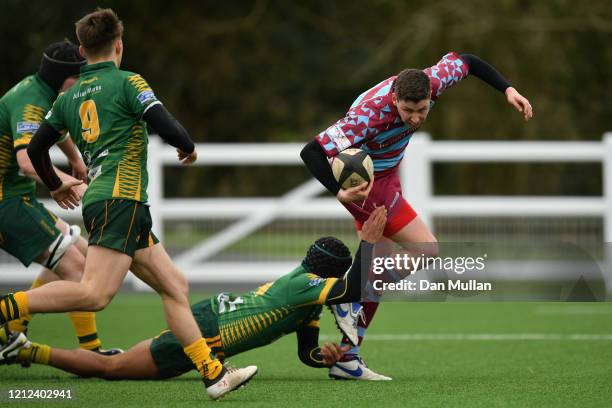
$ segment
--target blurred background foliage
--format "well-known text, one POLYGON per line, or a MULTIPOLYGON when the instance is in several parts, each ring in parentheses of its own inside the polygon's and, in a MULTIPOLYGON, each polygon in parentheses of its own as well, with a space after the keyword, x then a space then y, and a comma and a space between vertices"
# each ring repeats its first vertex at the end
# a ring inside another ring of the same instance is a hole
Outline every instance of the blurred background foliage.
MULTIPOLYGON (((343 115, 357 94, 406 67, 428 67, 450 50, 473 53, 494 65, 534 106, 535 117, 528 123, 506 103, 504 96, 473 77, 463 82, 440 98, 422 130, 432 133, 433 139, 600 140, 603 133, 612 129, 612 1, 577 2, 568 0, 531 1, 523 0, 478 0, 421 2, 401 0, 315 1, 249 0, 224 2, 139 0, 98 2, 0 0, 0 28, 3 62, 0 67, 0 92, 5 92, 18 80, 37 69, 42 49, 49 43, 66 38, 76 42, 73 22, 97 6, 115 8, 125 25, 123 68, 141 73, 153 87, 157 95, 199 142, 305 142, 343 115)), ((601 168, 597 165, 511 165, 469 165, 435 166, 436 194, 601 194, 601 168)), ((308 177, 305 168, 205 168, 166 170, 168 196, 247 196, 280 194, 308 177)))

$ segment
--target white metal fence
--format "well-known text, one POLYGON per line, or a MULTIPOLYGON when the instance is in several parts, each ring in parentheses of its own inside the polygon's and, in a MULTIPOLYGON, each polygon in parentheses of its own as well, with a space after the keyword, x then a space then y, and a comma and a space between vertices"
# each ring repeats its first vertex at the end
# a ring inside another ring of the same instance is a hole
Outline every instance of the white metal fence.
MULTIPOLYGON (((456 216, 483 217, 602 217, 605 240, 612 243, 612 133, 604 134, 602 142, 468 141, 432 141, 428 134, 418 133, 413 136, 401 168, 404 193, 421 216, 430 226, 436 217, 456 216), (442 162, 597 162, 603 165, 603 195, 599 197, 552 197, 522 196, 504 197, 438 196, 433 194, 432 164, 442 162)), ((164 166, 178 165, 174 148, 163 144, 157 137, 151 137, 149 147, 149 196, 155 232, 163 242, 164 223, 172 220, 235 219, 228 226, 174 258, 191 282, 251 282, 272 279, 292 269, 296 262, 263 262, 258 265, 248 262, 211 262, 211 258, 226 247, 277 219, 348 219, 348 212, 333 198, 317 198, 324 188, 315 180, 311 180, 276 198, 203 198, 173 199, 164 197, 164 166)), ((199 159, 196 165, 203 166, 303 165, 299 155, 303 144, 295 143, 269 144, 201 144, 197 146, 199 159)), ((15 263, 1 263, 0 282, 28 282, 39 270, 34 265, 28 270, 15 263)), ((48 200, 44 202, 57 214, 68 220, 79 220, 81 211, 64 211, 48 200)), ((52 156, 53 162, 62 163, 63 157, 55 151, 52 156)), ((143 286, 135 282, 136 289, 143 286)))

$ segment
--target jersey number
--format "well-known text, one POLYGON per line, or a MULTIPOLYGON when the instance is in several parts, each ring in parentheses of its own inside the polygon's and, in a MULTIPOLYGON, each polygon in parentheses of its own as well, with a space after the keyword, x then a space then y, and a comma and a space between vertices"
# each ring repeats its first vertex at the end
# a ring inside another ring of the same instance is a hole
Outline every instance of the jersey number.
POLYGON ((220 293, 217 298, 219 305, 219 313, 230 312, 236 310, 237 304, 243 304, 244 302, 242 298, 238 297, 231 301, 229 295, 224 293, 220 293))
POLYGON ((79 112, 82 125, 82 137, 87 143, 91 143, 95 142, 98 138, 100 133, 100 129, 97 110, 96 105, 94 100, 86 100, 80 105, 79 112))

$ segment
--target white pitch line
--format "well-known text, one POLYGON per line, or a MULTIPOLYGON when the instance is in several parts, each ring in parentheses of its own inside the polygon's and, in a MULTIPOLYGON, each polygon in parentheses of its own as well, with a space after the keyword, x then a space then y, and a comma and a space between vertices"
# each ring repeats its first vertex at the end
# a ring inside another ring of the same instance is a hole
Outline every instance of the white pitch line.
MULTIPOLYGON (((520 334, 366 334, 366 341, 465 341, 612 341, 612 334, 554 334, 532 333, 524 333, 520 334)), ((319 337, 323 340, 337 340, 342 336, 336 335, 324 334, 319 337)))

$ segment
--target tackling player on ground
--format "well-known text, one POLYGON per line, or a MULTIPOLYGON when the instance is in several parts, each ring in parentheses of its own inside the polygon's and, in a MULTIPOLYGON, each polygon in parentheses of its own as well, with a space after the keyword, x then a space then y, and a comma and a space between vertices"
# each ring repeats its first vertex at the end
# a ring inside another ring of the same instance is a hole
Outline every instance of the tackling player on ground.
MULTIPOLYGON (((74 83, 85 60, 79 53, 77 46, 66 42, 58 42, 49 45, 44 51, 38 72, 23 79, 0 99, 0 247, 15 257, 26 267, 35 261, 44 267, 32 285, 32 289, 49 282, 62 279, 79 282, 83 274, 87 244, 80 234, 80 228, 69 225, 46 209, 35 197, 36 181, 41 182, 32 166, 26 150, 34 133, 40 125, 58 94, 74 83)), ((101 343, 97 333, 95 312, 70 312, 69 316, 77 334, 80 346, 85 349, 100 351, 101 343)), ((75 177, 86 181, 86 167, 71 139, 66 137, 57 144, 67 157, 75 177)), ((26 315, 10 323, 10 330, 25 332, 32 316, 26 315)), ((65 181, 76 181, 75 178, 56 169, 60 178, 65 181)), ((114 349, 103 352, 112 353, 120 351, 114 349)), ((85 190, 84 184, 79 194, 83 194, 85 190)))
MULTIPOLYGON (((346 116, 322 132, 302 150, 301 157, 311 172, 346 208, 354 216, 358 234, 363 222, 377 205, 385 205, 389 214, 384 234, 389 245, 397 243, 416 256, 435 257, 438 253, 437 239, 402 195, 398 169, 412 135, 422 126, 434 104, 445 90, 471 75, 476 76, 504 94, 508 102, 523 114, 525 121, 532 117, 532 108, 528 100, 521 95, 490 65, 474 55, 451 52, 447 54, 435 65, 424 70, 406 69, 361 94, 352 104, 346 116), (332 172, 327 159, 351 147, 360 148, 369 154, 374 164, 375 176, 373 182, 345 190, 341 189, 332 172)), ((371 289, 367 301, 360 304, 339 306, 333 309, 337 318, 349 325, 359 318, 359 341, 337 366, 353 361, 363 362, 359 357, 359 346, 379 304, 380 294, 371 289)), ((364 379, 363 377, 347 375, 346 378, 364 379)), ((376 379, 391 379, 379 374, 376 379)), ((346 337, 342 344, 348 344, 346 337)))
MULTIPOLYGON (((192 311, 202 331, 209 336, 206 340, 217 357, 224 359, 248 350, 266 345, 287 334, 296 332, 298 343, 298 356, 303 363, 312 367, 332 367, 349 347, 341 348, 334 344, 318 345, 319 333, 319 320, 323 305, 330 305, 360 299, 363 288, 362 269, 369 266, 373 244, 381 239, 386 219, 386 210, 382 206, 372 213, 369 219, 364 223, 361 235, 362 241, 353 262, 348 248, 340 241, 331 237, 321 238, 311 245, 302 263, 290 273, 251 292, 240 296, 223 293, 193 305, 192 311)), ((0 330, 0 364, 9 364, 15 362, 31 362, 49 365, 85 377, 100 377, 108 379, 154 379, 174 377, 194 369, 193 363, 186 355, 176 337, 169 331, 162 332, 159 336, 141 342, 121 355, 106 357, 79 350, 64 350, 28 341, 23 334, 8 335, 0 330)), ((361 369, 356 366, 344 369, 350 373, 361 369)), ((346 333, 354 338, 358 333, 346 333)))
POLYGON ((256 374, 257 368, 252 366, 242 369, 227 369, 212 355, 190 310, 187 283, 151 230, 152 222, 147 202, 147 124, 151 125, 165 141, 176 147, 182 164, 192 164, 197 158, 195 147, 188 134, 157 99, 148 83, 139 74, 119 70, 123 53, 123 25, 113 10, 99 9, 76 22, 76 33, 80 43, 80 50, 88 64, 80 69, 80 78, 68 92, 60 94, 27 148, 28 154, 37 173, 62 208, 74 208, 79 202, 80 181, 63 181, 57 175, 50 162, 49 150, 67 130, 83 156, 89 169, 89 186, 83 200, 83 219, 89 234, 89 243, 83 279, 79 282, 53 282, 33 290, 7 295, 0 299, 0 322, 14 320, 31 313, 83 310, 97 311, 103 309, 117 292, 129 269, 161 295, 167 324, 201 375, 209 397, 216 399, 239 387, 256 374))

